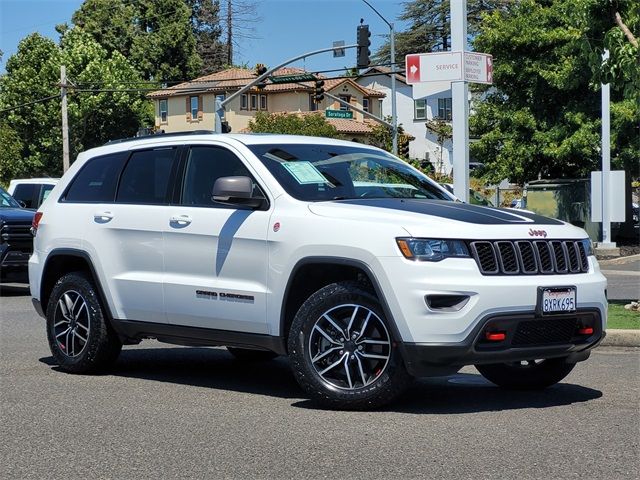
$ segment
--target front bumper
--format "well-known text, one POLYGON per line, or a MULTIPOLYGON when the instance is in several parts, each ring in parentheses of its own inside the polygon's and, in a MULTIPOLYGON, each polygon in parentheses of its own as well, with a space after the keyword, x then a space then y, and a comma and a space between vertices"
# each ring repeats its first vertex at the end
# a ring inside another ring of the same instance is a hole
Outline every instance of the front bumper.
POLYGON ((410 374, 417 377, 451 375, 466 365, 501 363, 535 359, 542 359, 566 357, 567 363, 575 363, 588 359, 591 350, 601 342, 606 334, 602 328, 602 321, 599 309, 580 309, 573 314, 566 314, 541 317, 534 311, 508 313, 488 316, 482 319, 473 330, 461 343, 416 343, 404 342, 401 347, 406 367, 410 374), (504 332, 505 339, 497 342, 487 340, 487 332, 504 332), (580 329, 588 326, 593 330, 587 334, 579 334, 580 329))

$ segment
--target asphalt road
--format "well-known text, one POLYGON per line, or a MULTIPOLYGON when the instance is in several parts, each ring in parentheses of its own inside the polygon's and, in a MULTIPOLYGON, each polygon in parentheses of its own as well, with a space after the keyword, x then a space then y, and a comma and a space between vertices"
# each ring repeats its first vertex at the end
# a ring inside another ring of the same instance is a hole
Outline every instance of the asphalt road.
POLYGON ((335 412, 316 409, 302 394, 283 359, 256 365, 242 365, 221 349, 169 347, 153 341, 126 348, 111 374, 100 376, 69 375, 57 370, 48 351, 42 320, 33 312, 26 289, 4 288, 0 301, 0 479, 41 478, 324 478, 529 478, 631 479, 640 478, 640 352, 636 349, 598 349, 587 362, 578 365, 564 382, 545 391, 532 393, 502 391, 485 381, 471 367, 448 379, 420 380, 397 404, 378 412, 335 412))
POLYGON ((623 257, 612 260, 600 261, 600 267, 602 272, 608 280, 608 298, 612 300, 638 300, 640 297, 640 254, 628 257, 623 257))

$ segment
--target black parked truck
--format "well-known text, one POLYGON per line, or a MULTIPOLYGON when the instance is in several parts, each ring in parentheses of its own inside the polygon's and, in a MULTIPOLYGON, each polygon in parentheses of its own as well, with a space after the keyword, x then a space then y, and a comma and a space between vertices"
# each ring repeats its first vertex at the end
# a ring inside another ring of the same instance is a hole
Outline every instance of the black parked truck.
POLYGON ((33 237, 30 231, 35 211, 24 208, 2 188, 0 188, 0 282, 28 282, 28 261, 33 251, 33 237))

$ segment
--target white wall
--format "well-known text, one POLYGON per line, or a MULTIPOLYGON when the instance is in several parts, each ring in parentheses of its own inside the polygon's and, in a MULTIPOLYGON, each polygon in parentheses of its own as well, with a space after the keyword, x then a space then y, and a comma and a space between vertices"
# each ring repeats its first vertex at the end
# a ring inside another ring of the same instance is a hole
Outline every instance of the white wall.
MULTIPOLYGON (((397 111, 397 122, 403 127, 405 132, 416 138, 409 145, 409 154, 411 158, 425 159, 428 153, 429 159, 437 170, 440 159, 441 149, 437 141, 436 136, 428 131, 425 125, 426 119, 414 119, 414 99, 427 98, 427 119, 433 119, 438 113, 438 99, 451 97, 450 83, 446 82, 438 82, 421 84, 416 86, 409 85, 396 79, 397 111)), ((382 100, 383 116, 391 116, 391 78, 383 74, 358 78, 357 82, 361 85, 384 92, 387 96, 382 100)), ((443 173, 450 173, 452 166, 452 147, 451 140, 446 140, 442 152, 442 167, 443 173)))

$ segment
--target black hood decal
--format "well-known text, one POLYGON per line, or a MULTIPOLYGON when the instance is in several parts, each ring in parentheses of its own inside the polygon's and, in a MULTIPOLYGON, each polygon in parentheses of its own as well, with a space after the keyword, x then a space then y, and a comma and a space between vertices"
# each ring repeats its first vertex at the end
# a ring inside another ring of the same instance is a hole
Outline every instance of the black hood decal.
POLYGON ((558 220, 531 213, 490 207, 472 205, 464 203, 438 200, 414 199, 382 198, 384 199, 358 199, 342 200, 335 202, 349 204, 398 210, 440 217, 468 223, 492 225, 563 225, 558 220))

